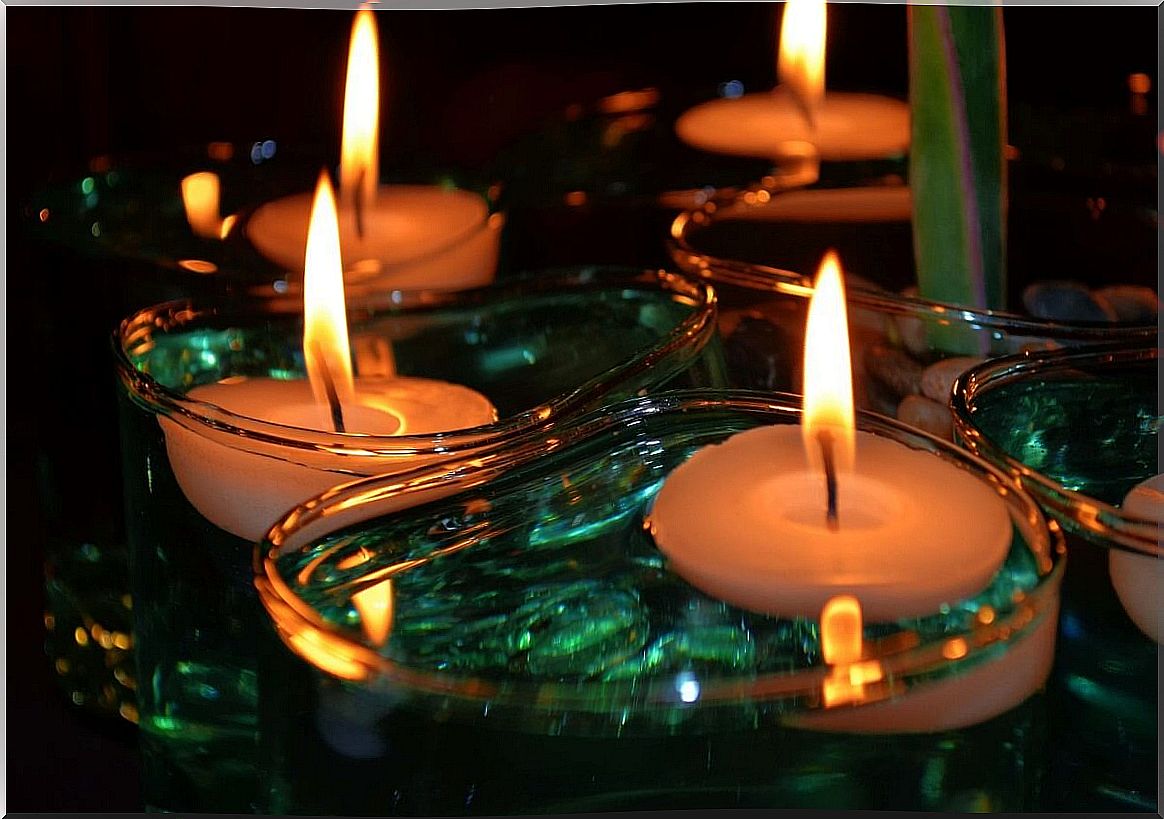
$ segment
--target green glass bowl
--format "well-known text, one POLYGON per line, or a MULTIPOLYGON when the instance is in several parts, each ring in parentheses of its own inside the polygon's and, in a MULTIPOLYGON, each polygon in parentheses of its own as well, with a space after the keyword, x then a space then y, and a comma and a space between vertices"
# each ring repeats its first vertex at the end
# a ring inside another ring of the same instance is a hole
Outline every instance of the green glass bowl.
POLYGON ((798 423, 798 398, 747 393, 675 392, 629 401, 434 472, 340 486, 288 513, 256 553, 257 586, 274 626, 260 662, 262 810, 279 813, 370 814, 552 813, 628 809, 762 807, 1021 809, 1035 805, 1042 765, 1041 685, 1050 669, 1062 564, 1061 541, 1032 501, 999 472, 957 448, 883 418, 862 414, 859 427, 955 464, 989 485, 1005 502, 1014 527, 1009 556, 985 589, 926 616, 865 625, 866 659, 880 663, 887 676, 845 707, 824 700, 818 624, 813 619, 768 617, 739 609, 698 591, 675 573, 644 527, 644 515, 667 475, 699 448, 758 425, 798 423))
POLYGON ((958 436, 965 446, 1014 476, 1066 531, 1071 561, 1065 580, 1059 656, 1052 689, 1055 717, 1053 809, 1155 811, 1158 804, 1158 709, 1160 604, 1164 581, 1159 523, 1120 508, 1124 497, 1134 486, 1158 474, 1161 415, 1158 388, 1158 347, 1117 345, 1093 349, 1006 357, 973 369, 957 380, 952 402, 958 436))
POLYGON ((1154 343, 1158 328, 1153 324, 1066 322, 1040 319, 1003 310, 988 310, 932 301, 898 292, 914 283, 908 189, 900 184, 862 188, 808 189, 784 193, 753 190, 679 214, 672 224, 668 245, 673 264, 690 275, 713 284, 720 299, 720 325, 733 388, 798 391, 802 382, 803 337, 812 280, 824 248, 837 248, 845 271, 856 402, 862 408, 888 415, 950 440, 954 433, 947 405, 953 380, 960 373, 986 359, 1034 350, 1116 343, 1154 343), (799 222, 788 219, 788 208, 808 211, 832 208, 829 219, 799 222), (809 246, 819 248, 811 258, 800 252, 809 246), (821 205, 821 197, 834 197, 832 205, 821 205))
POLYGON ((247 811, 254 795, 255 635, 262 616, 249 578, 252 542, 287 508, 317 492, 359 476, 390 474, 495 448, 513 437, 622 398, 662 388, 664 384, 716 386, 722 374, 714 332, 715 301, 710 288, 669 273, 585 268, 534 274, 511 283, 471 291, 389 293, 348 302, 356 370, 363 373, 362 341, 389 341, 397 374, 444 380, 475 389, 490 399, 500 415, 497 422, 449 432, 380 436, 306 430, 244 415, 187 395, 192 388, 240 377, 291 380, 304 378, 301 306, 294 300, 200 307, 188 302, 167 303, 140 312, 124 321, 116 339, 130 552, 130 584, 105 590, 116 597, 131 591, 144 771, 145 804, 162 810, 247 811))

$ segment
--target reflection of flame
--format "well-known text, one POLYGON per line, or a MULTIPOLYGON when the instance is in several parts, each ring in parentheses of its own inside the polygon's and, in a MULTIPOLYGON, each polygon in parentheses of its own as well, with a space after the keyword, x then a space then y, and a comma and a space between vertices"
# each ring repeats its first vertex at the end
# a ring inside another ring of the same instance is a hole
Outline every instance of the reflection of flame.
POLYGON ((313 203, 307 238, 303 289, 304 303, 304 329, 303 346, 309 379, 317 402, 323 407, 329 404, 325 385, 329 375, 341 404, 354 398, 354 386, 345 307, 337 212, 334 194, 325 170, 320 175, 313 203))
POLYGON ((391 629, 394 611, 393 604, 393 590, 391 577, 352 595, 352 602, 359 614, 364 631, 370 641, 380 647, 386 642, 391 629))
POLYGON ((858 601, 854 596, 842 595, 828 599, 820 617, 820 635, 823 660, 833 667, 823 682, 822 691, 826 707, 846 703, 859 702, 865 698, 864 685, 880 681, 883 677, 883 669, 878 661, 861 661, 863 647, 861 607, 858 601))
POLYGON ((314 628, 307 627, 297 632, 286 636, 287 642, 298 654, 320 669, 343 679, 357 681, 362 680, 368 676, 367 670, 352 654, 342 641, 314 628))
POLYGON ((825 83, 824 74, 826 31, 826 5, 824 0, 789 0, 785 5, 781 26, 777 68, 778 82, 796 97, 811 123, 823 99, 825 83))
POLYGON ((184 177, 181 181, 181 189, 183 204, 187 220, 196 236, 204 238, 218 239, 221 234, 221 222, 219 214, 220 202, 220 181, 218 175, 212 172, 199 172, 184 177))
POLYGON ((817 469, 823 468, 823 459, 817 439, 820 433, 828 432, 833 440, 837 467, 842 470, 852 470, 855 454, 855 417, 845 295, 839 262, 835 252, 829 251, 822 262, 810 301, 806 325, 804 355, 804 413, 802 431, 810 466, 817 469))
POLYGON ((374 201, 379 177, 378 158, 379 98, 379 64, 376 26, 372 12, 366 8, 357 12, 352 29, 345 86, 340 167, 340 193, 346 203, 352 203, 357 196, 361 197, 361 204, 367 208, 374 201))

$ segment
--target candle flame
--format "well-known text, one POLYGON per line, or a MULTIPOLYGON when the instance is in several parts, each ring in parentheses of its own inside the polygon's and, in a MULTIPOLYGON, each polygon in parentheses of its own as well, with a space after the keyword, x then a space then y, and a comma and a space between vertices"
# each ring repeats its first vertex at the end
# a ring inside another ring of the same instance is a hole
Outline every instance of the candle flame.
POLYGON ((860 659, 862 651, 862 612, 858 599, 850 595, 841 595, 830 598, 826 603, 822 611, 820 622, 822 653, 824 661, 831 665, 849 664, 860 659))
POLYGON ((327 172, 322 171, 315 192, 307 238, 303 292, 304 300, 304 328, 303 345, 308 374, 315 399, 320 406, 328 406, 327 382, 330 378, 340 404, 354 400, 354 384, 349 343, 339 241, 338 219, 334 194, 327 172))
POLYGON ((822 0, 789 0, 785 5, 781 26, 777 66, 777 81, 791 93, 803 110, 808 121, 812 123, 824 97, 825 81, 824 73, 826 42, 826 3, 822 0))
POLYGON ((198 172, 184 177, 181 181, 181 192, 186 218, 193 232, 199 237, 216 239, 224 237, 220 215, 220 181, 218 175, 212 172, 198 172))
POLYGON ((828 599, 822 611, 820 621, 820 636, 823 659, 828 665, 833 666, 822 685, 822 693, 826 707, 865 700, 864 686, 882 680, 884 673, 879 661, 861 661, 863 649, 863 624, 861 607, 858 600, 850 595, 841 595, 828 599))
POLYGON ((374 202, 379 179, 379 60, 376 27, 373 12, 366 8, 357 12, 352 27, 345 85, 343 115, 340 168, 340 192, 345 204, 352 204, 359 198, 360 205, 366 208, 374 202))
POLYGON ((822 260, 809 304, 804 351, 804 413, 802 432, 810 467, 823 471, 824 463, 820 440, 823 432, 832 439, 833 454, 838 471, 852 471, 855 458, 855 417, 845 295, 839 259, 831 249, 822 260))
POLYGON ((382 646, 387 640, 390 633, 394 616, 393 591, 391 577, 352 595, 352 602, 360 616, 363 629, 370 641, 378 646, 382 646))

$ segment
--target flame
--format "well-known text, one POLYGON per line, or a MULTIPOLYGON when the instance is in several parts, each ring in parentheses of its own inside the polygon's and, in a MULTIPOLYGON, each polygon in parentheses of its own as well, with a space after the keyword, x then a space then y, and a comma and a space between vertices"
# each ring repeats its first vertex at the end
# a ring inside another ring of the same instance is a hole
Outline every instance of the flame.
POLYGON ((822 653, 824 661, 832 666, 852 663, 860 659, 862 651, 862 611, 858 600, 850 595, 840 595, 829 599, 823 608, 820 622, 822 653))
POLYGON ((825 85, 824 69, 826 44, 826 3, 822 0, 789 0, 785 5, 781 26, 777 68, 778 83, 790 91, 805 110, 807 117, 811 123, 823 100, 825 85))
POLYGON ((216 239, 221 238, 220 199, 220 181, 218 175, 212 172, 198 172, 184 177, 181 181, 181 192, 186 218, 193 232, 199 237, 216 239))
POLYGON ((317 184, 307 236, 303 292, 304 300, 304 327, 303 346, 308 374, 316 401, 322 406, 328 405, 324 367, 331 379, 341 404, 352 401, 355 394, 348 335, 341 263, 338 222, 334 193, 327 172, 322 171, 317 184))
POLYGON ((345 84, 340 165, 340 193, 346 203, 351 204, 358 195, 363 206, 370 206, 375 199, 379 176, 378 158, 379 102, 379 62, 376 27, 373 13, 366 8, 358 11, 353 22, 345 84))
POLYGON ((808 309, 804 355, 804 412, 802 433, 810 468, 823 471, 823 459, 819 439, 822 432, 830 434, 833 442, 835 462, 839 471, 852 471, 855 458, 855 417, 845 295, 839 260, 835 252, 830 250, 822 261, 808 309))
POLYGON ((854 596, 842 595, 828 599, 823 609, 820 620, 820 627, 822 654, 826 663, 833 667, 822 683, 822 694, 826 707, 847 703, 859 702, 866 698, 864 686, 880 681, 885 676, 881 665, 877 660, 861 661, 863 649, 862 624, 862 614, 859 602, 854 596))
POLYGON ((362 625, 366 635, 375 645, 381 646, 386 642, 391 629, 394 613, 392 580, 389 578, 352 595, 352 602, 360 616, 362 625))

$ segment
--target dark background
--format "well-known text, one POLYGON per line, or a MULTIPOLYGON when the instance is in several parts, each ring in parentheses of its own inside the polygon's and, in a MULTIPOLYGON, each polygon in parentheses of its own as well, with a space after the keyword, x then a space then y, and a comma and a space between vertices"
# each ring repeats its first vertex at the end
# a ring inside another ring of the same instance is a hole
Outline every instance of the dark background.
MULTIPOLYGON (((134 734, 127 726, 82 717, 55 688, 42 649, 42 526, 31 466, 40 429, 36 404, 24 391, 37 357, 22 346, 45 293, 28 282, 36 251, 21 234, 20 216, 38 185, 80 175, 93 155, 167 150, 217 140, 249 142, 257 138, 320 146, 326 156, 338 155, 342 81, 351 16, 350 11, 202 8, 7 8, 7 400, 8 809, 13 811, 138 810, 134 734)), ((766 4, 693 3, 510 10, 435 12, 384 11, 379 17, 385 100, 382 146, 387 162, 405 163, 414 154, 469 167, 479 165, 571 103, 586 103, 622 89, 654 86, 667 96, 739 79, 751 91, 775 82, 774 38, 780 7, 766 4)), ((1029 112, 1127 112, 1129 73, 1146 72, 1155 86, 1159 28, 1156 8, 1006 8, 1005 14, 1013 144, 1029 112)), ((906 9, 901 6, 839 4, 829 7, 828 87, 906 96, 906 9)), ((77 344, 101 343, 78 333, 77 344)), ((66 434, 85 435, 84 423, 66 434)), ((1072 140, 1067 131, 1050 138, 1072 140)))

